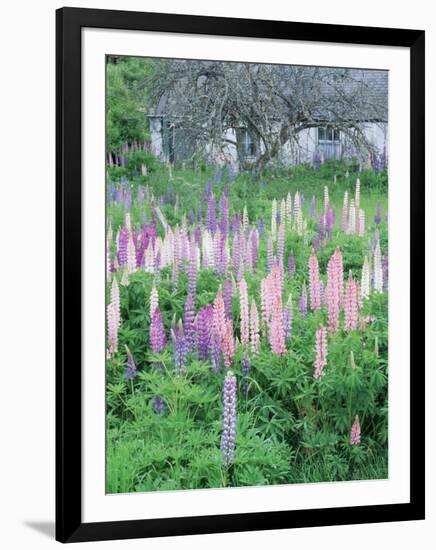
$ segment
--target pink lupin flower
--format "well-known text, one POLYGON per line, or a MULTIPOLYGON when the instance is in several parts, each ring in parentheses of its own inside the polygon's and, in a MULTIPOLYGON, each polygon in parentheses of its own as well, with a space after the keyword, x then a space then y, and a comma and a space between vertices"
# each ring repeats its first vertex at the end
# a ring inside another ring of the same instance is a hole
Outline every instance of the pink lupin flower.
POLYGON ((309 258, 309 282, 310 300, 310 304, 312 311, 320 310, 321 306, 320 284, 319 279, 319 270, 318 261, 313 248, 312 248, 311 254, 309 258))
POLYGON ((351 429, 350 436, 350 445, 356 445, 360 444, 361 440, 361 430, 360 423, 358 415, 356 415, 351 429))
POLYGON ((327 330, 324 326, 320 326, 320 328, 316 332, 316 354, 315 365, 314 378, 316 379, 320 377, 323 373, 324 368, 327 364, 327 357, 328 353, 327 344, 327 330))
POLYGON ((343 259, 342 254, 338 246, 335 251, 335 257, 337 276, 339 290, 339 305, 341 309, 344 304, 344 282, 343 263, 343 259))
POLYGON ((349 274, 349 278, 346 284, 345 295, 344 313, 345 312, 344 328, 346 332, 349 332, 356 329, 358 326, 359 317, 358 304, 359 297, 358 288, 350 270, 349 274))
POLYGON ((283 319, 283 314, 282 309, 276 300, 273 305, 273 309, 271 319, 269 330, 269 339, 271 347, 272 352, 277 355, 282 355, 286 353, 285 340, 284 328, 283 319))
POLYGON ((271 283, 270 282, 271 287, 271 291, 273 295, 272 299, 276 299, 280 302, 280 308, 282 304, 282 300, 281 296, 283 287, 283 282, 282 271, 276 262, 273 267, 271 272, 269 276, 271 283))
POLYGON ((120 304, 120 299, 119 288, 116 277, 114 277, 112 282, 111 291, 111 300, 107 307, 108 341, 109 339, 109 354, 118 353, 118 331, 121 325, 120 304))
POLYGON ((224 363, 226 368, 230 368, 231 364, 235 351, 235 344, 233 332, 233 323, 231 319, 228 319, 225 323, 225 332, 223 340, 222 338, 221 346, 224 359, 224 363))
POLYGON ((257 307, 254 298, 251 303, 250 314, 250 343, 251 351, 256 354, 259 352, 260 348, 259 323, 259 317, 257 307))
POLYGON ((333 333, 337 332, 339 325, 339 313, 342 300, 343 277, 342 268, 342 256, 338 247, 328 262, 327 271, 326 299, 329 323, 329 331, 333 333))
POLYGON ((239 283, 240 312, 240 337, 242 345, 247 345, 249 342, 249 304, 248 300, 247 283, 243 277, 239 283))
POLYGON ((226 334, 226 323, 225 306, 221 286, 220 286, 218 290, 214 301, 213 308, 213 315, 214 325, 222 341, 226 334))

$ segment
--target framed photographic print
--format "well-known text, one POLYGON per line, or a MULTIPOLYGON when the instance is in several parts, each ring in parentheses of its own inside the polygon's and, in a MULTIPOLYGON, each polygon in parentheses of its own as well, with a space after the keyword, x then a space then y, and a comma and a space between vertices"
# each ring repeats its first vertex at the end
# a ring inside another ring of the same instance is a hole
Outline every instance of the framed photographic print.
POLYGON ((424 31, 65 8, 57 11, 57 539, 63 542, 424 519, 424 31))

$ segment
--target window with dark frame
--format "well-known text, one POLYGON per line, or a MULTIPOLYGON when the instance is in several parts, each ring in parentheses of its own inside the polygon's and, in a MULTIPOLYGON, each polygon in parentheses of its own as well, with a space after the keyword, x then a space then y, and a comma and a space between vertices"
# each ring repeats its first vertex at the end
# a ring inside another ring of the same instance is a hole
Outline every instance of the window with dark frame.
POLYGON ((249 130, 245 130, 244 134, 243 143, 244 156, 247 158, 248 157, 254 157, 256 154, 256 146, 254 141, 251 135, 248 131, 249 130))

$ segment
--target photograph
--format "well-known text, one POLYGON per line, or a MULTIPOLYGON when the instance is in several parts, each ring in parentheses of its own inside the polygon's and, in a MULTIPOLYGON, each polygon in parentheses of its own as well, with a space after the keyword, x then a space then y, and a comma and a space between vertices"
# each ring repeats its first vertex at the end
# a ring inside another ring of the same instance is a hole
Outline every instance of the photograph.
POLYGON ((101 283, 106 305, 105 470, 106 494, 246 487, 388 479, 389 275, 388 195, 396 190, 389 185, 389 71, 364 67, 337 67, 130 56, 106 54, 106 148, 104 161, 106 173, 106 281, 101 283))

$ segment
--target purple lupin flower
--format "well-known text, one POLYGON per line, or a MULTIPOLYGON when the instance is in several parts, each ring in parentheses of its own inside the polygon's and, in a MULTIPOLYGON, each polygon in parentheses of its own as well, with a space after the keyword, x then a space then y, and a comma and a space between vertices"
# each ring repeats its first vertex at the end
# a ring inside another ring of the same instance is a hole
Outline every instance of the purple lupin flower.
POLYGON ((334 222, 334 218, 333 213, 329 206, 328 206, 326 214, 326 218, 325 229, 327 234, 327 238, 331 240, 334 222))
POLYGON ((304 283, 303 287, 298 303, 299 310, 303 318, 306 318, 307 314, 307 293, 306 286, 304 283))
POLYGON ((163 399, 159 396, 155 396, 154 400, 153 401, 153 410, 155 415, 163 415, 165 411, 165 404, 163 399))
POLYGON ((291 336, 292 326, 293 315, 292 308, 292 304, 291 299, 289 299, 283 311, 283 323, 285 339, 286 341, 291 336))
POLYGON ((195 227, 194 236, 195 243, 196 243, 199 247, 201 243, 202 231, 200 226, 195 227))
POLYGON ((242 379, 241 384, 242 394, 246 399, 248 390, 247 378, 248 372, 252 369, 252 365, 249 357, 247 353, 245 352, 242 359, 242 379))
POLYGON ((165 333, 163 324, 162 317, 159 307, 156 307, 153 314, 150 326, 150 340, 151 348, 153 353, 161 353, 164 349, 166 341, 165 333))
POLYGON ((128 347, 126 345, 127 359, 127 363, 125 368, 124 377, 127 380, 132 380, 136 377, 137 373, 137 368, 134 361, 133 357, 128 347))
POLYGON ((228 319, 232 319, 232 295, 233 293, 232 282, 229 278, 224 281, 223 288, 223 299, 224 301, 226 318, 228 319))
POLYGON ((145 243, 141 235, 141 237, 142 238, 138 239, 139 245, 137 248, 136 257, 136 265, 139 269, 143 264, 145 249, 145 243))
POLYGON ((200 205, 197 210, 197 219, 199 224, 201 224, 203 219, 202 210, 200 205))
POLYGON ((236 215, 235 214, 232 218, 231 225, 232 234, 235 235, 239 232, 240 226, 240 220, 238 216, 236 215))
POLYGON ((117 256, 119 266, 124 266, 127 262, 127 251, 129 235, 129 230, 125 227, 121 227, 119 234, 118 247, 118 251, 117 256))
POLYGON ((234 236, 232 246, 232 267, 235 277, 239 277, 238 276, 240 270, 241 258, 241 256, 240 235, 241 234, 237 233, 234 236))
POLYGON ((188 293, 191 295, 195 295, 196 290, 197 278, 197 247, 194 239, 192 239, 190 243, 189 259, 188 278, 188 293))
POLYGON ((188 351, 194 351, 195 345, 195 312, 194 299, 192 294, 188 294, 184 309, 184 322, 183 324, 184 334, 188 351))
POLYGON ((216 328, 212 326, 211 333, 211 354, 212 372, 216 373, 220 372, 221 368, 221 341, 220 336, 216 328))
POLYGON ((216 206, 215 199, 212 192, 210 194, 208 199, 208 203, 206 217, 206 226, 209 231, 213 233, 216 231, 216 206))
POLYGON ((288 271, 290 278, 295 272, 295 259, 293 255, 289 255, 288 262, 288 271))
POLYGON ((191 209, 189 213, 189 223, 191 226, 194 225, 195 221, 195 218, 193 210, 191 209))
POLYGON ((227 236, 229 229, 229 208, 227 195, 224 192, 221 197, 220 206, 220 227, 222 235, 225 237, 227 236))
POLYGON ((221 440, 221 448, 223 463, 224 467, 228 468, 234 461, 236 441, 236 408, 237 404, 236 385, 236 377, 231 370, 229 370, 224 380, 223 391, 223 428, 221 440))
POLYGON ((204 361, 208 359, 210 348, 211 331, 213 316, 213 307, 210 303, 204 307, 200 308, 197 318, 197 338, 198 356, 199 360, 204 361))
POLYGON ((321 243, 324 239, 325 233, 324 216, 322 214, 319 218, 318 223, 318 238, 321 243))
POLYGON ((258 234, 256 230, 253 230, 251 234, 251 256, 252 268, 256 268, 257 263, 258 259, 258 234))
POLYGON ((188 343, 186 339, 181 321, 179 321, 179 324, 171 330, 171 334, 173 342, 173 355, 177 374, 182 374, 186 373, 186 357, 188 349, 188 343))

